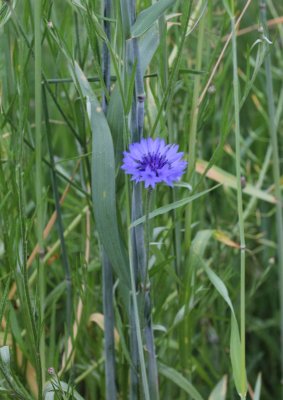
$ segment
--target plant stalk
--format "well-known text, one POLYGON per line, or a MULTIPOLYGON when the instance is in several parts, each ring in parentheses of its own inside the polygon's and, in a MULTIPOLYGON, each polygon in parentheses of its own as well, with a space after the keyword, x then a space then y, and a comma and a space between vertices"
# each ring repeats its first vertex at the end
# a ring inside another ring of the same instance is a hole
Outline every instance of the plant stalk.
POLYGON ((240 123, 240 111, 239 88, 238 74, 237 51, 236 33, 235 22, 235 17, 231 15, 232 39, 233 72, 233 83, 234 105, 235 133, 236 155, 236 169, 237 191, 237 202, 239 231, 240 237, 240 329, 241 351, 241 391, 240 395, 243 400, 246 398, 246 377, 245 344, 245 255, 246 247, 245 243, 244 220, 242 192, 241 175, 241 146, 240 123))
MULTIPOLYGON (((279 279, 280 316, 280 337, 281 359, 281 382, 283 375, 283 227, 282 196, 280 188, 280 162, 278 140, 276 125, 275 126, 276 117, 274 99, 272 77, 272 72, 271 70, 272 64, 270 52, 268 52, 265 59, 265 68, 266 90, 268 106, 269 124, 269 131, 271 139, 272 151, 272 158, 273 176, 275 188, 275 195, 277 200, 276 207, 276 227, 277 245, 278 257, 279 279)), ((263 26, 265 36, 268 37, 268 33, 266 13, 266 4, 265 0, 260 0, 259 4, 261 21, 263 26)))
MULTIPOLYGON (((45 280, 44 267, 42 260, 43 248, 44 245, 43 240, 43 219, 42 172, 42 125, 41 121, 42 117, 42 88, 41 84, 42 78, 42 60, 41 39, 42 41, 41 28, 42 2, 41 0, 36 0, 34 3, 34 46, 35 74, 35 111, 36 153, 36 193, 37 215, 37 232, 39 247, 39 264, 38 268, 39 280, 39 312, 40 352, 42 374, 42 384, 44 384, 45 378, 45 348, 44 319, 45 280)), ((42 392, 38 394, 42 397, 42 392)))

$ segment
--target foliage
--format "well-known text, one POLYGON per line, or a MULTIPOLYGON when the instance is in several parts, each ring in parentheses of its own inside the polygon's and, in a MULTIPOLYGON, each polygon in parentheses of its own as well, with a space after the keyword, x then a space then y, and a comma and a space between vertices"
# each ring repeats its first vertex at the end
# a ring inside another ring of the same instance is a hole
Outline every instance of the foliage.
POLYGON ((283 332, 282 262, 282 207, 278 200, 282 191, 282 119, 283 98, 282 81, 283 5, 267 0, 267 18, 269 29, 265 26, 264 3, 223 1, 138 1, 136 11, 129 0, 111 0, 110 16, 103 16, 103 2, 87 0, 2 2, 0 12, 1 135, 0 140, 0 266, 0 397, 4 399, 110 399, 106 368, 111 353, 115 362, 113 389, 121 399, 155 398, 154 363, 147 345, 154 334, 160 399, 234 399, 245 387, 245 363, 250 399, 280 399, 283 358, 278 348, 283 332), (163 138, 166 143, 177 143, 189 165, 186 174, 173 189, 159 182, 148 200, 147 191, 136 186, 132 197, 133 184, 121 169, 123 153, 142 130, 144 137, 163 138), (138 392, 130 391, 137 368, 138 392), (134 113, 137 109, 137 130, 133 129, 134 113), (145 267, 137 272, 135 259, 145 267), (104 351, 112 340, 110 354, 104 351), (134 341, 131 327, 138 330, 134 341), (242 353, 246 337, 245 357, 242 353), (244 329, 243 306, 246 322, 244 329))

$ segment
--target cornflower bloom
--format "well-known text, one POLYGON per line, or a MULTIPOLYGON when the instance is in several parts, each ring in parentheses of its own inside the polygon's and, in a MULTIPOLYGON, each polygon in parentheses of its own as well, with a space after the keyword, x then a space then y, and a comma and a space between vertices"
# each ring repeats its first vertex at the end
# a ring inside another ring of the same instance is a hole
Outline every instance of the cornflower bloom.
POLYGON ((169 186, 173 187, 173 182, 180 180, 188 163, 182 159, 184 154, 183 152, 178 152, 179 145, 174 144, 168 144, 166 145, 164 140, 159 138, 154 139, 150 138, 145 139, 141 139, 141 141, 136 143, 130 144, 129 151, 124 152, 123 164, 121 168, 128 174, 132 175, 132 180, 136 182, 145 182, 145 188, 154 188, 157 183, 163 182, 169 186))

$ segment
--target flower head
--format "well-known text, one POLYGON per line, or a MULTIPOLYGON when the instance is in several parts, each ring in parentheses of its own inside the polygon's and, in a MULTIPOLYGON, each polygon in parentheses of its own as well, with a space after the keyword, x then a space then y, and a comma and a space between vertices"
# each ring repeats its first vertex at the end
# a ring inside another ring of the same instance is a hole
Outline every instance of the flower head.
POLYGON ((187 165, 187 162, 182 159, 184 152, 178 152, 179 145, 173 144, 166 145, 163 139, 156 138, 158 139, 146 138, 137 143, 134 143, 129 146, 129 151, 124 152, 123 164, 121 168, 128 174, 132 175, 132 180, 136 182, 145 182, 145 188, 149 187, 154 188, 156 183, 163 182, 172 187, 174 181, 178 181, 184 172, 187 165))

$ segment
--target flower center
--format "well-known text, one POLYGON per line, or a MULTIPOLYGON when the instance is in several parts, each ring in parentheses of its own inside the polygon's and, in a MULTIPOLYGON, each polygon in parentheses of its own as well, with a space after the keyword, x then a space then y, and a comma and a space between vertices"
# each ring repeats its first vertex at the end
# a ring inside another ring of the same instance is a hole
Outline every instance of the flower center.
POLYGON ((145 155, 144 155, 141 161, 138 161, 140 165, 138 169, 141 171, 145 171, 146 167, 148 167, 154 172, 158 175, 158 170, 164 167, 165 164, 169 164, 167 159, 165 155, 160 155, 160 153, 149 153, 145 155))

